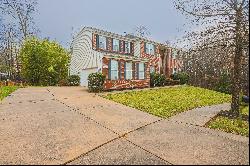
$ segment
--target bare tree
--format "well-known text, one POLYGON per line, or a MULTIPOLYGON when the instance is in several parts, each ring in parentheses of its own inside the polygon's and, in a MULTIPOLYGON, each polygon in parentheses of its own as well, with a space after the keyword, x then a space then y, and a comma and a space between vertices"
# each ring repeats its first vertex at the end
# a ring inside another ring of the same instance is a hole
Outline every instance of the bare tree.
POLYGON ((2 31, 0 32, 1 36, 0 49, 0 55, 1 59, 0 68, 0 72, 6 73, 8 74, 8 78, 13 79, 15 78, 19 70, 18 59, 18 47, 16 43, 17 43, 17 34, 13 26, 9 25, 4 25, 2 31))
POLYGON ((226 57, 231 60, 232 64, 232 99, 231 110, 234 115, 239 115, 240 95, 241 87, 242 67, 242 62, 245 56, 250 56, 245 54, 247 49, 249 45, 249 37, 248 39, 249 31, 249 0, 176 0, 175 3, 176 8, 179 10, 189 18, 192 25, 196 25, 199 29, 195 31, 187 32, 185 39, 192 51, 202 51, 211 49, 220 48, 220 51, 228 51, 228 55, 231 55, 231 57, 226 57))
POLYGON ((36 28, 34 26, 33 18, 32 16, 35 11, 35 7, 37 3, 37 0, 1 0, 0 3, 0 12, 5 15, 12 18, 17 26, 19 31, 20 31, 21 36, 21 40, 22 40, 33 34, 37 32, 36 28))
POLYGON ((1 15, 0 22, 0 50, 1 68, 1 72, 8 73, 8 77, 11 79, 15 79, 19 78, 20 65, 18 61, 18 49, 23 41, 28 37, 37 33, 38 31, 34 26, 33 18, 33 14, 35 11, 35 7, 37 3, 37 0, 0 0, 0 11, 1 15))
POLYGON ((134 29, 134 34, 139 37, 143 37, 141 38, 149 36, 151 34, 147 27, 142 25, 138 26, 134 29))

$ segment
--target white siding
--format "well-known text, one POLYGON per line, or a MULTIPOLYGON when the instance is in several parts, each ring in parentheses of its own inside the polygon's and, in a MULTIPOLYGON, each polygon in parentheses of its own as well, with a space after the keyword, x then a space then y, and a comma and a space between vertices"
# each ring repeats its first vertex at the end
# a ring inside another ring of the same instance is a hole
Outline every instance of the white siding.
POLYGON ((103 53, 99 52, 96 51, 92 49, 92 31, 89 29, 83 29, 76 37, 73 42, 72 45, 72 52, 70 66, 70 74, 73 75, 81 75, 81 72, 84 70, 93 68, 97 68, 98 71, 101 71, 102 67, 102 61, 103 53))

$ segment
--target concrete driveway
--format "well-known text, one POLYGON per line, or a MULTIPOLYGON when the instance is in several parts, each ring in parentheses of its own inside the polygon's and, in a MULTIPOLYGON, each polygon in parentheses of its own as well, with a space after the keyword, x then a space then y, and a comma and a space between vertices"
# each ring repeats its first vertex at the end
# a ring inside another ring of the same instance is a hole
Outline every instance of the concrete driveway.
POLYGON ((94 94, 89 94, 85 88, 77 87, 49 87, 45 88, 29 88, 19 89, 0 103, 0 164, 151 164, 248 164, 249 160, 249 143, 248 138, 244 137, 204 128, 200 126, 187 123, 182 123, 180 118, 165 120, 102 98, 94 94))

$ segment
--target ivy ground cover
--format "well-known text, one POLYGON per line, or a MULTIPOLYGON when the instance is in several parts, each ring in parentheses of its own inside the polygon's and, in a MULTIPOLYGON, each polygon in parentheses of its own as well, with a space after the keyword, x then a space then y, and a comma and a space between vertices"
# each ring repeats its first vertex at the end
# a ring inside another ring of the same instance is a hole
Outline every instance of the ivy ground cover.
MULTIPOLYGON (((206 126, 210 128, 215 129, 221 130, 229 133, 238 134, 240 135, 249 137, 249 122, 248 120, 244 120, 240 117, 238 118, 231 118, 222 116, 218 116, 207 124, 206 126)), ((240 110, 241 116, 249 116, 249 105, 247 104, 242 104, 240 108, 240 110)))
POLYGON ((149 113, 163 118, 167 118, 177 114, 184 111, 203 106, 218 104, 223 103, 230 102, 231 96, 226 94, 210 90, 197 87, 189 86, 180 86, 176 87, 172 87, 156 89, 145 90, 137 91, 133 91, 121 93, 111 93, 103 97, 108 99, 140 110, 149 113))
POLYGON ((0 88, 0 101, 5 97, 9 96, 8 95, 18 89, 17 88, 16 86, 3 86, 1 87, 0 88))

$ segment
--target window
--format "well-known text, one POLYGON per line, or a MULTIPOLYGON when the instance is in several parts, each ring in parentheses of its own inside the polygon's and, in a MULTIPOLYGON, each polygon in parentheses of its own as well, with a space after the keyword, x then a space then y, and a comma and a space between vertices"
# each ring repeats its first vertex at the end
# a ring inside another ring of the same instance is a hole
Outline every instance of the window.
POLYGON ((118 53, 119 49, 119 40, 115 39, 113 39, 113 51, 117 51, 118 53))
POLYGON ((99 48, 104 49, 106 49, 106 37, 100 36, 99 37, 99 48))
POLYGON ((142 79, 144 79, 144 72, 145 74, 144 69, 144 63, 139 63, 138 67, 139 66, 138 72, 139 76, 138 74, 139 77, 137 78, 142 79))
POLYGON ((131 80, 132 78, 132 62, 126 62, 125 65, 125 79, 127 80, 131 80))
POLYGON ((150 66, 150 73, 154 73, 155 71, 155 67, 154 66, 150 66))
POLYGON ((172 58, 175 59, 176 59, 177 55, 177 51, 175 50, 173 50, 172 53, 172 58))
POLYGON ((130 53, 130 42, 125 42, 125 53, 130 53))
POLYGON ((111 59, 110 70, 110 79, 113 80, 117 80, 118 78, 118 61, 112 60, 111 59))
POLYGON ((173 74, 176 74, 177 72, 177 68, 174 68, 173 70, 173 74))
POLYGON ((147 54, 155 55, 153 54, 155 54, 154 45, 152 44, 146 43, 146 50, 145 50, 147 54))

